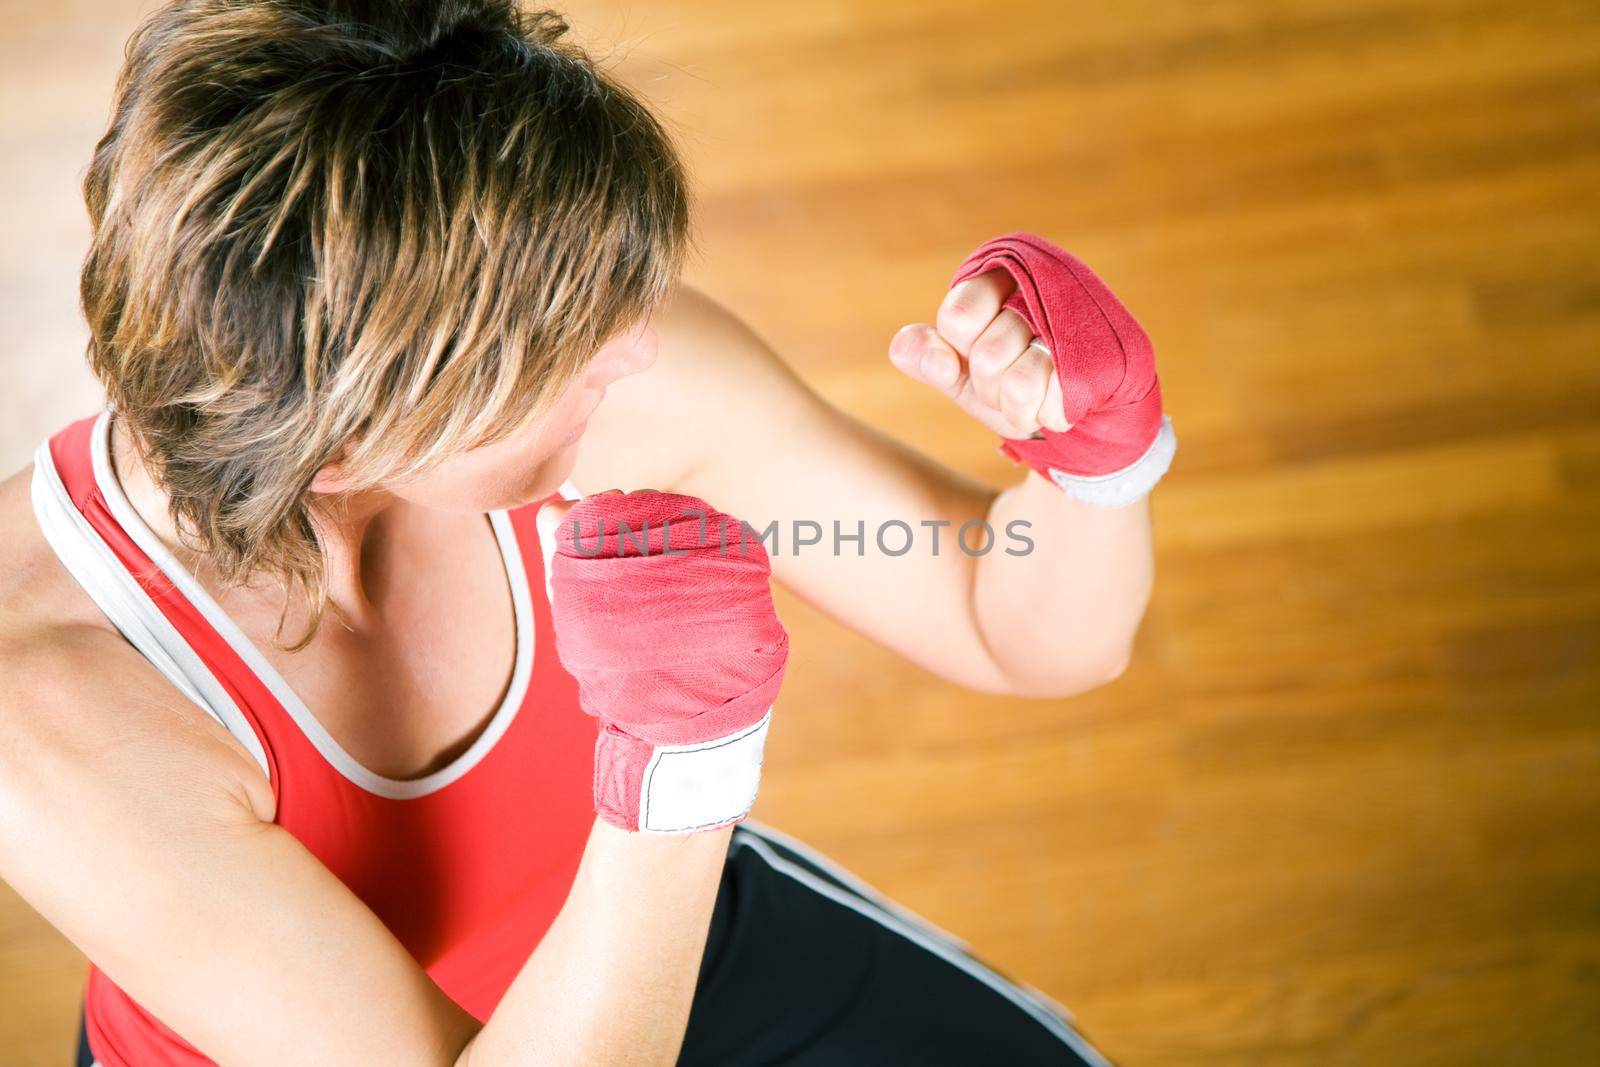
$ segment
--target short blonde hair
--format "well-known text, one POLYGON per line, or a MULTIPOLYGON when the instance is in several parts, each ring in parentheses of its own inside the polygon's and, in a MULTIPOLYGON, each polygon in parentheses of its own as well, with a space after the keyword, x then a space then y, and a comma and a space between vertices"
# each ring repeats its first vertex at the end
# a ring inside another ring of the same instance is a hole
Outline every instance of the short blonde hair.
POLYGON ((155 479, 168 494, 174 527, 231 584, 260 571, 308 594, 313 621, 291 650, 310 643, 327 607, 323 554, 308 510, 314 474, 337 457, 356 490, 421 473, 446 456, 501 439, 534 421, 605 341, 642 320, 670 291, 690 250, 688 179, 671 139, 646 106, 565 37, 571 27, 554 11, 523 11, 507 0, 178 0, 157 10, 130 39, 110 122, 83 184, 94 236, 81 278, 91 365, 155 479))

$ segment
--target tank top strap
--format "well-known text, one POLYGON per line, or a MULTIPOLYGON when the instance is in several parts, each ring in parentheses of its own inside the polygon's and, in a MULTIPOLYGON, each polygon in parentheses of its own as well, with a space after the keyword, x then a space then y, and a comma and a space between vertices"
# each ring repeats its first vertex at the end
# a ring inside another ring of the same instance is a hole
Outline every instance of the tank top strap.
POLYGON ((75 421, 45 440, 36 448, 31 486, 31 502, 42 533, 63 565, 125 638, 188 699, 217 720, 246 749, 275 784, 277 775, 259 725, 225 671, 208 668, 207 660, 217 661, 220 641, 196 641, 204 625, 183 602, 164 573, 133 540, 111 512, 101 488, 108 456, 105 447, 110 408, 75 421))
MULTIPOLYGON (((45 538, 69 572, 130 644, 187 698, 218 721, 249 752, 277 790, 280 784, 273 737, 290 741, 300 761, 302 740, 337 772, 365 790, 398 799, 426 794, 470 769, 508 726, 526 688, 534 643, 519 625, 518 676, 501 712, 471 753, 447 772, 416 781, 392 782, 366 771, 343 751, 271 666, 260 659, 246 637, 219 631, 218 622, 234 629, 226 618, 202 588, 184 589, 189 573, 149 536, 137 536, 144 526, 123 495, 111 465, 110 419, 114 409, 108 404, 101 412, 73 421, 36 448, 31 489, 34 512, 45 538)), ((502 546, 520 618, 528 630, 548 634, 550 625, 550 546, 539 536, 534 519, 542 500, 488 515, 502 546)), ((570 479, 553 496, 576 500, 583 495, 570 479)))

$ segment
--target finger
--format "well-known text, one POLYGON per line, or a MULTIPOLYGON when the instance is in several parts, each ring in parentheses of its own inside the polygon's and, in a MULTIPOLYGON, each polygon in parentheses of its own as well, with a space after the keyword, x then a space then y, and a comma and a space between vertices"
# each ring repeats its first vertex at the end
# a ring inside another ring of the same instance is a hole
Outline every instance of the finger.
POLYGON ((1007 270, 997 268, 964 280, 951 288, 944 296, 935 317, 936 330, 963 358, 970 358, 971 347, 995 319, 1005 301, 1015 289, 1015 281, 1007 270))
POLYGON ((967 354, 968 370, 977 396, 987 405, 997 411, 1001 411, 1001 381, 1033 339, 1032 331, 1022 317, 1010 309, 1003 309, 992 321, 972 345, 967 354))
MULTIPOLYGON (((554 496, 540 506, 535 516, 536 530, 541 540, 550 543, 558 528, 569 512, 581 500, 572 500, 554 496)), ((586 496, 582 500, 593 496, 616 495, 623 495, 621 490, 613 488, 586 496)))
POLYGON ((962 386, 964 371, 962 359, 941 336, 929 324, 911 324, 901 329, 891 341, 889 353, 891 361, 896 367, 913 379, 951 395, 962 386))
POLYGON ((1040 422, 1044 428, 1057 432, 1066 432, 1071 425, 1066 419, 1059 375, 1055 369, 1053 360, 1047 355, 1050 365, 1050 370, 1046 395, 1040 409, 1040 422))
POLYGON ((1026 438, 1033 435, 1041 425, 1040 414, 1054 370, 1053 363, 1037 345, 1029 344, 1005 373, 1000 383, 1000 409, 1007 422, 1018 431, 1017 436, 1026 438))
POLYGON ((553 546, 559 525, 576 501, 555 498, 538 508, 535 519, 536 530, 541 543, 547 546, 553 546))

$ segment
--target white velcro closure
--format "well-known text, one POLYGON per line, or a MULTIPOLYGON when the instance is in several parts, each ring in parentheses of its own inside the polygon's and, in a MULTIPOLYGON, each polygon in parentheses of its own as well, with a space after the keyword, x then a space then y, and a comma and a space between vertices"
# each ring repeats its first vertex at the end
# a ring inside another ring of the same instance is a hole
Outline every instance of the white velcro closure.
POLYGON ((641 786, 639 830, 648 833, 682 833, 712 827, 747 814, 756 797, 771 712, 770 708, 760 721, 725 737, 690 745, 657 745, 644 772, 641 786))
POLYGON ((1051 467, 1048 472, 1052 480, 1070 496, 1086 504, 1104 507, 1122 507, 1132 504, 1149 493, 1170 468, 1176 449, 1176 439, 1171 418, 1163 413, 1160 429, 1154 441, 1140 458, 1122 470, 1099 476, 1074 475, 1051 467))

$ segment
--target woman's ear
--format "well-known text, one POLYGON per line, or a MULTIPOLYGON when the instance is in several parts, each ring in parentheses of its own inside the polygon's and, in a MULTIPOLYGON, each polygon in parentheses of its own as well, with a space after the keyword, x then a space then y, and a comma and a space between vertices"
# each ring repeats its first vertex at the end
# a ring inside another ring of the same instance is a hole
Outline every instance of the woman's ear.
POLYGON ((343 449, 341 448, 334 460, 324 465, 316 474, 310 487, 311 492, 322 494, 332 494, 346 492, 350 486, 342 465, 343 449))

